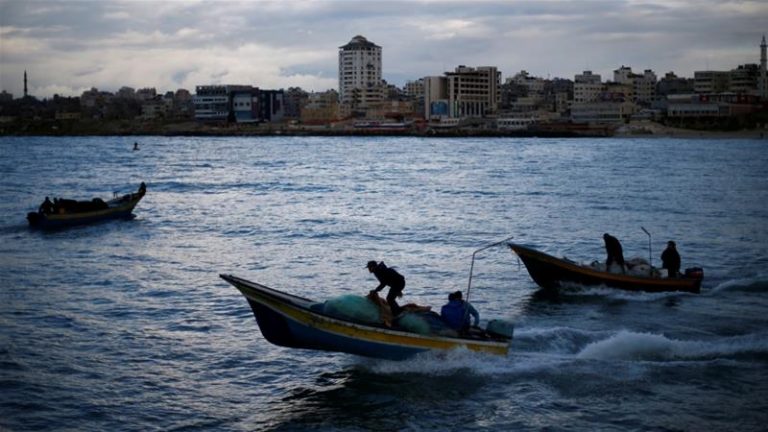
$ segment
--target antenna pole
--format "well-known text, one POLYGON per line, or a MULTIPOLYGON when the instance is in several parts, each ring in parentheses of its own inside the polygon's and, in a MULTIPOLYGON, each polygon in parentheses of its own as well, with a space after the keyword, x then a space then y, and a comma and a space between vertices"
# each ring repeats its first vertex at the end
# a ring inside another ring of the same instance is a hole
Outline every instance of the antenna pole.
POLYGON ((649 264, 652 268, 652 260, 651 241, 651 235, 645 228, 641 226, 641 228, 648 236, 649 259, 649 264))
POLYGON ((509 240, 513 238, 513 236, 505 239, 485 246, 478 249, 473 252, 469 278, 467 292, 466 296, 465 301, 469 301, 473 271, 474 264, 474 260, 477 253, 486 249, 496 246, 509 240))

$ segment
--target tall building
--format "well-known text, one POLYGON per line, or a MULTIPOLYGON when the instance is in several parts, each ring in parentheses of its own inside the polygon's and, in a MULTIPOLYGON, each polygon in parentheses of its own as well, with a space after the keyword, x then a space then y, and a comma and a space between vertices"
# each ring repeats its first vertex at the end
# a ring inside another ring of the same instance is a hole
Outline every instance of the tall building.
POLYGON ((759 75, 759 95, 762 100, 768 100, 768 75, 767 70, 766 43, 766 39, 764 34, 762 40, 760 47, 761 49, 761 55, 759 75))
POLYGON ((348 44, 339 47, 339 97, 342 104, 353 108, 364 108, 382 100, 382 48, 358 34, 348 44))

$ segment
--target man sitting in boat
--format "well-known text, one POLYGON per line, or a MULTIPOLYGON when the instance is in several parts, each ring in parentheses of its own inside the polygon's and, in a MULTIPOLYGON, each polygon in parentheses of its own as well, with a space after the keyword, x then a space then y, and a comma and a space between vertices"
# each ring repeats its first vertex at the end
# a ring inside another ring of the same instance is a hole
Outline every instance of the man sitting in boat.
POLYGON ((448 326, 460 332, 466 332, 470 326, 470 314, 473 319, 472 327, 477 327, 479 323, 479 313, 470 303, 463 300, 461 291, 457 291, 448 295, 449 302, 441 308, 441 317, 448 326))
POLYGON ((611 266, 614 262, 619 265, 622 273, 626 273, 622 247, 618 239, 605 232, 603 237, 607 254, 606 265, 606 271, 611 273, 611 266))
POLYGON ((668 241, 667 248, 663 252, 661 256, 662 264, 663 262, 662 268, 667 269, 667 273, 669 278, 674 278, 678 277, 680 273, 681 259, 679 254, 676 249, 676 245, 674 241, 668 241))
POLYGON ((390 287, 387 295, 386 300, 391 310, 392 316, 396 316, 402 311, 396 300, 397 297, 402 297, 402 292, 405 286, 405 278, 395 270, 386 266, 383 262, 369 261, 366 267, 370 273, 373 273, 380 283, 372 292, 378 293, 386 286, 390 287))
POLYGON ((53 204, 50 200, 48 196, 46 196, 44 201, 40 206, 38 212, 38 213, 45 214, 49 214, 53 213, 53 208, 54 210, 53 204))

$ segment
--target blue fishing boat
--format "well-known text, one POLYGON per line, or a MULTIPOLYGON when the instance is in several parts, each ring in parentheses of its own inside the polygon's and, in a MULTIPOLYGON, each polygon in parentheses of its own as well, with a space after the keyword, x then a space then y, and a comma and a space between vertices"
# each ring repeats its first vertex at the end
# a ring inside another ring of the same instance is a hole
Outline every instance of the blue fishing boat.
POLYGON ((146 194, 146 187, 143 182, 137 192, 123 195, 107 201, 97 198, 90 201, 60 200, 46 208, 44 204, 38 212, 31 212, 27 214, 27 219, 31 227, 42 229, 53 229, 96 222, 111 219, 129 218, 133 217, 132 211, 146 194))
POLYGON ((369 357, 396 360, 401 360, 426 351, 463 348, 475 351, 499 355, 507 355, 512 338, 481 332, 477 334, 455 336, 424 335, 382 325, 363 324, 325 314, 315 301, 285 293, 235 276, 222 274, 220 277, 238 289, 247 300, 264 337, 273 344, 286 347, 341 352, 369 357))

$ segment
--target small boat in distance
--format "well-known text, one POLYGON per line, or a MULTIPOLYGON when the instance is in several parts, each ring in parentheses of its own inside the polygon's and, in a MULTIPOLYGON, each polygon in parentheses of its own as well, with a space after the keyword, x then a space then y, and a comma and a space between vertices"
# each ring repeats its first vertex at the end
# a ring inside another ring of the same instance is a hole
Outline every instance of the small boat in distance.
POLYGON ((555 289, 567 283, 588 286, 603 286, 632 291, 659 292, 668 292, 679 291, 699 294, 704 272, 699 268, 693 268, 687 269, 684 276, 675 278, 668 278, 657 276, 642 276, 631 274, 613 273, 580 264, 565 258, 561 259, 519 244, 507 243, 513 252, 517 254, 525 265, 532 279, 541 287, 547 289, 555 289))
POLYGON ((146 194, 146 185, 142 182, 137 192, 123 195, 107 201, 97 198, 90 201, 78 201, 66 199, 54 200, 53 204, 47 197, 43 204, 37 212, 31 212, 27 214, 27 219, 31 227, 42 229, 54 229, 112 219, 131 218, 133 209, 146 194))
POLYGON ((500 355, 507 355, 510 345, 511 337, 490 334, 461 336, 425 335, 383 325, 363 324, 323 313, 317 302, 283 292, 231 275, 220 274, 220 277, 238 289, 247 300, 264 337, 270 342, 279 346, 347 353, 369 357, 394 360, 401 360, 425 351, 464 348, 475 351, 500 355))

